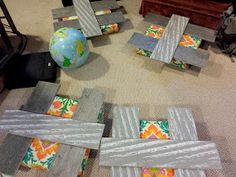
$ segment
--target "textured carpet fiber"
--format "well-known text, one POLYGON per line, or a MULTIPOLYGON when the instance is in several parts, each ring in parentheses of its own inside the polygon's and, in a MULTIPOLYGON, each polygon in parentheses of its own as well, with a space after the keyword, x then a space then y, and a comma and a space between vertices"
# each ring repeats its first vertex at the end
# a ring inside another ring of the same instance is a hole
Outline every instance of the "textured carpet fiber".
MULTIPOLYGON (((127 104, 136 104, 140 106, 142 118, 153 120, 162 119, 166 117, 166 108, 170 105, 185 106, 192 107, 196 116, 197 128, 200 140, 211 140, 217 143, 224 169, 221 171, 207 171, 209 177, 236 177, 236 120, 236 111, 235 107, 236 103, 236 71, 235 64, 230 61, 230 59, 220 54, 214 49, 210 50, 210 58, 208 66, 199 72, 193 70, 185 72, 178 71, 167 67, 158 62, 148 60, 148 59, 135 54, 135 49, 128 46, 127 41, 134 32, 144 32, 144 25, 142 22, 142 18, 138 13, 140 4, 140 0, 123 0, 119 2, 125 7, 128 13, 125 18, 129 19, 121 28, 120 33, 108 36, 98 37, 89 42, 91 53, 89 61, 86 65, 78 69, 67 72, 61 71, 58 80, 61 84, 60 94, 71 96, 80 95, 85 87, 100 89, 106 93, 106 102, 110 103, 127 104)), ((53 31, 51 9, 62 6, 60 0, 20 0, 19 2, 15 0, 7 0, 6 3, 19 31, 29 36, 29 42, 26 51, 27 53, 47 50, 49 38, 53 31)), ((19 89, 1 94, 1 110, 19 108, 31 93, 32 89, 19 89)), ((91 176, 104 177, 109 176, 109 169, 98 167, 98 160, 97 159, 90 159, 86 173, 86 177, 93 177, 91 176)), ((32 170, 22 169, 18 172, 17 177, 28 177, 43 176, 43 172, 32 170)))

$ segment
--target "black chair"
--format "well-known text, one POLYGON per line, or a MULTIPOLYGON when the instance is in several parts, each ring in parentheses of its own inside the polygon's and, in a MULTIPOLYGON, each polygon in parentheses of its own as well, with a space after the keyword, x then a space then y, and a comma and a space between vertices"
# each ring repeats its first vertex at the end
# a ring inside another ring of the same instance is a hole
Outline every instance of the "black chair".
POLYGON ((8 35, 5 29, 4 25, 1 20, 5 18, 7 21, 13 33, 18 34, 20 34, 16 28, 16 27, 7 9, 3 0, 0 0, 0 8, 1 8, 4 15, 0 19, 0 33, 1 37, 0 50, 0 74, 2 74, 3 70, 4 69, 6 65, 13 56, 15 52, 11 43, 8 35))

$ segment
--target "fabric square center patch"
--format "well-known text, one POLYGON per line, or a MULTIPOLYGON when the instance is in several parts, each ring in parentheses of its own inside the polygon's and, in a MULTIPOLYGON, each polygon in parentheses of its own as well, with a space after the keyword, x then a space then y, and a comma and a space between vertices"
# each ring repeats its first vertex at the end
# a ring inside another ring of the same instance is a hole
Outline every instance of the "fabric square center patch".
MULTIPOLYGON (((167 120, 161 121, 151 121, 141 120, 140 123, 140 138, 143 139, 152 139, 165 140, 170 139, 168 122, 167 120)), ((160 168, 152 167, 150 168, 142 168, 142 177, 174 177, 174 170, 170 168, 160 168)))

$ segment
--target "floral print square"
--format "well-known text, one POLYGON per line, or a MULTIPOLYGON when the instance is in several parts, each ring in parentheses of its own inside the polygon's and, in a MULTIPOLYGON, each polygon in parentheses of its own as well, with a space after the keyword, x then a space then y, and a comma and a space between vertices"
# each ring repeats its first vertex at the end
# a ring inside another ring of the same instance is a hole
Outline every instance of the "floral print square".
MULTIPOLYGON (((170 138, 169 131, 168 121, 151 121, 141 120, 140 123, 140 138, 143 139, 151 139, 166 140, 170 138)), ((159 168, 153 167, 151 168, 142 168, 142 177, 174 177, 174 170, 170 168, 159 168)))

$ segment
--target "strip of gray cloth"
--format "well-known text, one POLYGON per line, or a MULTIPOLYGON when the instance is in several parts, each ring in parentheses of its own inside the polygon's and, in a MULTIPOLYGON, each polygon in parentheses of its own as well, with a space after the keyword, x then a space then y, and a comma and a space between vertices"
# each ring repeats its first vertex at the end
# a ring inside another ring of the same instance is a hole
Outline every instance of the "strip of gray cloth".
MULTIPOLYGON (((113 109, 113 118, 112 137, 115 138, 139 138, 139 109, 136 107, 119 106, 115 106, 113 109)), ((141 170, 140 168, 126 167, 111 167, 110 173, 110 177, 141 177, 141 170)))
MULTIPOLYGON (((198 139, 197 132, 194 119, 194 116, 191 108, 169 107, 168 111, 169 115, 168 114, 168 119, 170 136, 172 140, 182 141, 186 141, 190 140, 197 141, 198 139)), ((182 169, 176 169, 175 172, 175 177, 206 177, 204 170, 200 170, 182 169)))

